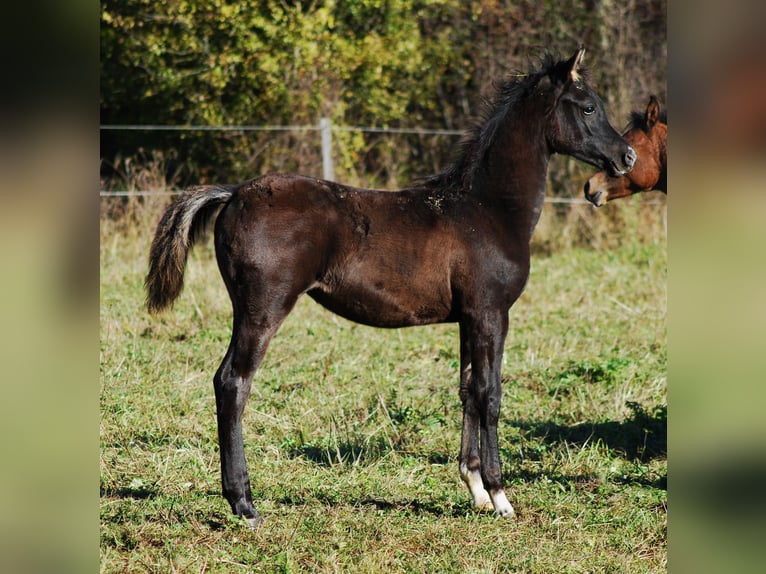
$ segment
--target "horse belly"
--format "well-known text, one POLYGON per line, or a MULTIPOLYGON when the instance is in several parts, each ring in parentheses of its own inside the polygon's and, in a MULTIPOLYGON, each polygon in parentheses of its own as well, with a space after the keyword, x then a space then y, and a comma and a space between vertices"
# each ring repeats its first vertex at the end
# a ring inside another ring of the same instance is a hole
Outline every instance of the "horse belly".
POLYGON ((347 319, 370 326, 391 328, 438 323, 448 321, 452 310, 452 299, 447 286, 426 285, 422 282, 405 280, 390 277, 368 276, 364 281, 350 283, 346 282, 336 287, 322 285, 308 292, 312 298, 331 311, 347 319))

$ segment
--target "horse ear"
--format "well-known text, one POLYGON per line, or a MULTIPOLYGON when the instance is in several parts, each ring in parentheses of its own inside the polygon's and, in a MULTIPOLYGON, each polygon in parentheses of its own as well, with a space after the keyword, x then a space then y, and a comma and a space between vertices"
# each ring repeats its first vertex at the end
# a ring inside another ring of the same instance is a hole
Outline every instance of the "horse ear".
POLYGON ((585 48, 581 45, 577 52, 567 61, 568 79, 573 82, 577 82, 581 79, 580 68, 581 68, 585 52, 585 48))
POLYGON ((659 101, 656 96, 652 95, 651 94, 649 102, 647 106, 646 115, 646 121, 647 127, 651 130, 658 120, 660 111, 659 101))

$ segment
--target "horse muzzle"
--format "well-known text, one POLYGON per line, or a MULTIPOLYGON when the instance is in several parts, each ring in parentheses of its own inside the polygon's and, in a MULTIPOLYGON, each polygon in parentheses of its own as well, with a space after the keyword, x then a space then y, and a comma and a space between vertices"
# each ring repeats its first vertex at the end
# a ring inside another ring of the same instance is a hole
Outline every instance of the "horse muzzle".
POLYGON ((607 204, 608 192, 603 189, 600 189, 597 183, 591 184, 592 181, 598 177, 598 173, 597 175, 588 180, 584 185, 584 194, 586 199, 596 207, 600 207, 607 204))
POLYGON ((637 154, 633 147, 627 145, 627 149, 621 158, 621 166, 616 162, 612 162, 610 169, 610 174, 614 177, 620 177, 625 175, 632 170, 637 159, 637 154))

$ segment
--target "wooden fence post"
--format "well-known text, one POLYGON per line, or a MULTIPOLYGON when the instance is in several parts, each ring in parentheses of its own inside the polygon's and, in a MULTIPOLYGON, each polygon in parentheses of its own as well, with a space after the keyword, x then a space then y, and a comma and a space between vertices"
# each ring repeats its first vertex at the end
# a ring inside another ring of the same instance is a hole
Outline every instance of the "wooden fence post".
POLYGON ((333 181, 335 177, 334 174, 334 168, 332 154, 332 136, 330 118, 321 118, 320 121, 321 143, 322 151, 323 178, 327 180, 333 181))

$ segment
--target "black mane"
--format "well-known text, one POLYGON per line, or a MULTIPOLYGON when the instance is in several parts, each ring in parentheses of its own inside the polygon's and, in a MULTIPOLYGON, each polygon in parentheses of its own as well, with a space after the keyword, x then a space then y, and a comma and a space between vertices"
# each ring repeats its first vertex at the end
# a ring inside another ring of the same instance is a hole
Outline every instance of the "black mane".
MULTIPOLYGON (((529 65, 529 69, 526 73, 517 71, 496 83, 493 96, 482 100, 480 113, 458 145, 454 160, 442 172, 420 179, 419 183, 431 187, 439 187, 461 192, 470 188, 474 173, 486 151, 494 140, 498 128, 502 125, 509 110, 513 109, 519 100, 545 76, 554 75, 559 67, 564 66, 565 62, 549 53, 545 53, 540 58, 540 62, 537 67, 533 67, 533 61, 529 65)), ((578 72, 587 79, 587 71, 581 68, 578 72)))

